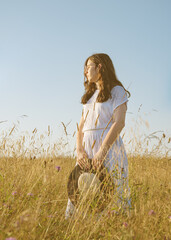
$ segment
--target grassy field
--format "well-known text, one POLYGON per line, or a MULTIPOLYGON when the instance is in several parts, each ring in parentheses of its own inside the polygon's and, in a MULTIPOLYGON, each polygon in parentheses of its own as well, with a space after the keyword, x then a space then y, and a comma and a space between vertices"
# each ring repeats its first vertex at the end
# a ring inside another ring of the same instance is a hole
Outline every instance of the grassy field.
MULTIPOLYGON (((162 239, 167 240, 171 239, 171 159, 168 157, 157 157, 151 154, 140 156, 128 156, 129 164, 129 182, 131 190, 132 208, 129 212, 115 214, 110 206, 106 210, 106 214, 99 218, 93 214, 82 217, 82 214, 77 214, 74 219, 66 220, 64 216, 67 202, 67 196, 66 185, 69 174, 75 164, 75 159, 70 157, 60 157, 52 154, 46 157, 27 157, 23 154, 16 155, 14 148, 12 157, 7 156, 8 150, 11 150, 5 141, 1 141, 1 152, 7 153, 0 160, 0 240, 10 239, 25 240, 33 240, 74 239, 126 239, 145 240, 162 239)), ((13 145, 19 145, 19 150, 23 146, 21 141, 13 145)))
POLYGON ((129 214, 113 214, 112 210, 108 209, 108 214, 98 219, 92 216, 83 219, 79 216, 73 220, 67 221, 63 218, 66 206, 67 200, 66 184, 69 173, 75 164, 75 160, 70 158, 41 159, 13 158, 1 158, 0 181, 0 207, 1 211, 0 224, 0 239, 5 239, 11 237, 19 239, 75 239, 171 239, 171 160, 166 158, 160 159, 149 157, 135 157, 129 159, 130 184, 132 200, 132 209, 129 214))

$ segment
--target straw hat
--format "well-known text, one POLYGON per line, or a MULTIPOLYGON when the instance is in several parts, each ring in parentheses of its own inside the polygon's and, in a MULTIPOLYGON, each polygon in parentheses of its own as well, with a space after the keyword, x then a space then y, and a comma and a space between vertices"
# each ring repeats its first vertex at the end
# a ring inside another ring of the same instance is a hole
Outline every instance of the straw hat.
MULTIPOLYGON (((85 195, 88 191, 93 196, 96 194, 100 193, 101 190, 102 192, 104 180, 106 179, 106 178, 108 174, 108 179, 110 178, 109 175, 104 167, 102 166, 100 171, 98 173, 93 170, 92 171, 92 166, 91 164, 91 169, 88 171, 84 169, 80 169, 82 168, 78 165, 76 165, 70 174, 68 180, 67 188, 68 194, 69 199, 70 199, 73 205, 77 205, 80 195, 85 195)), ((91 163, 91 159, 89 159, 90 164, 91 163)), ((111 178, 110 181, 111 182, 112 182, 111 178)))
POLYGON ((95 174, 91 173, 88 173, 86 172, 81 174, 78 180, 78 188, 81 193, 84 194, 89 190, 91 193, 95 193, 100 192, 100 185, 101 181, 99 179, 95 174))

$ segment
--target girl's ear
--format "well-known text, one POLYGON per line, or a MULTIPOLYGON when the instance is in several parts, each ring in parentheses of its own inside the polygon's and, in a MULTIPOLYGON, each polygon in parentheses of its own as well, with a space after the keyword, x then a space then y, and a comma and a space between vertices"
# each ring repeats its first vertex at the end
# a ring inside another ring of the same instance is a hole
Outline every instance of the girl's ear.
POLYGON ((99 71, 102 67, 102 64, 100 64, 98 65, 99 71))

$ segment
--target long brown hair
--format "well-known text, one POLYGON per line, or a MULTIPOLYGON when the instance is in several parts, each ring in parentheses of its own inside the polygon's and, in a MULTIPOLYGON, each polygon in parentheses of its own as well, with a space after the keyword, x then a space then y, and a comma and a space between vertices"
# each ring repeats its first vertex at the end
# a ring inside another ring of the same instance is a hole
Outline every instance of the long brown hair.
POLYGON ((111 98, 111 89, 116 86, 118 85, 123 87, 126 92, 127 92, 129 97, 130 97, 130 92, 124 88, 122 84, 118 79, 115 72, 114 66, 112 62, 112 61, 108 55, 103 53, 98 53, 100 54, 94 54, 87 58, 84 65, 84 82, 85 92, 81 99, 81 103, 84 104, 88 103, 87 102, 92 96, 96 90, 97 88, 95 83, 90 83, 87 79, 85 71, 85 69, 87 65, 88 60, 90 60, 95 63, 96 69, 100 63, 102 66, 99 71, 100 72, 102 81, 100 82, 99 83, 100 87, 100 91, 97 97, 97 102, 104 102, 111 98))

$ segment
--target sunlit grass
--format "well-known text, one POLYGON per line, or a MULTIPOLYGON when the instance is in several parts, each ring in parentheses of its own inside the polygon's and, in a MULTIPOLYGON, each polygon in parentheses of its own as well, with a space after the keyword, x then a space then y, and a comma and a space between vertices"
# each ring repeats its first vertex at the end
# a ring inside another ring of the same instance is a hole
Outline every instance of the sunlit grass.
MULTIPOLYGON (((67 144, 63 141, 49 145, 49 138, 46 143, 42 141, 51 135, 40 135, 34 130, 31 136, 27 135, 18 136, 17 141, 12 138, 14 129, 6 133, 1 137, 0 150, 1 154, 0 165, 0 238, 1 240, 12 237, 18 240, 23 239, 42 239, 109 239, 170 239, 171 233, 171 159, 167 156, 159 156, 151 153, 140 155, 128 154, 129 168, 129 180, 131 191, 132 208, 129 213, 123 212, 115 213, 110 205, 106 209, 105 214, 101 216, 89 211, 85 214, 88 203, 81 206, 79 210, 72 219, 66 221, 64 215, 67 202, 67 182, 70 171, 74 168, 76 158, 62 156, 61 149, 67 144), (24 144, 26 140, 30 141, 30 153, 24 144)), ((168 136, 162 136, 165 140, 168 136)), ((160 147, 163 144, 161 140, 160 147)))

